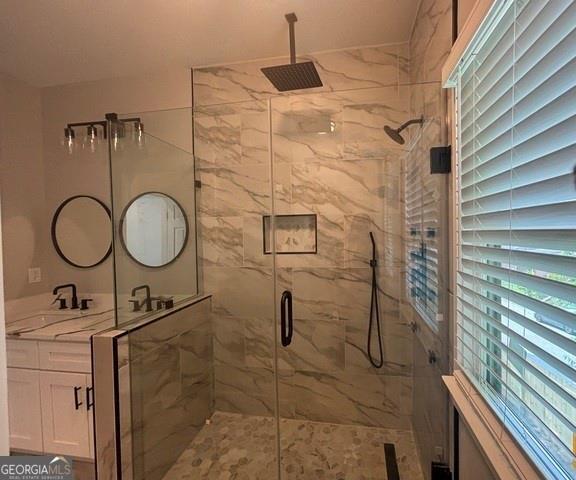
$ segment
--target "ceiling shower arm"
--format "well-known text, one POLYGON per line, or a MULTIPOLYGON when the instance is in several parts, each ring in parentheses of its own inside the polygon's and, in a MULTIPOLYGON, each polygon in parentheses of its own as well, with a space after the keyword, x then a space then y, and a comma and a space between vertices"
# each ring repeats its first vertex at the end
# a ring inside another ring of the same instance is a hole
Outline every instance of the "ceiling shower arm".
POLYGON ((290 64, 296 64, 295 39, 295 28, 294 24, 298 21, 295 13, 290 13, 285 15, 285 17, 289 24, 289 30, 290 52, 290 64))

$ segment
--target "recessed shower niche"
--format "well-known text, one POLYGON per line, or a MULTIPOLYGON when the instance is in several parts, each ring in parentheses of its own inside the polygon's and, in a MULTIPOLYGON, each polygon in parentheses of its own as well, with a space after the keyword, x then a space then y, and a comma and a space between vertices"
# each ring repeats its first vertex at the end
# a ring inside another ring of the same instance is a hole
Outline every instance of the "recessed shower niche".
MULTIPOLYGON (((317 219, 316 214, 291 214, 289 215, 274 215, 274 224, 276 235, 275 253, 280 254, 317 254, 317 219)), ((271 227, 271 216, 263 216, 263 240, 264 254, 272 254, 271 227)))

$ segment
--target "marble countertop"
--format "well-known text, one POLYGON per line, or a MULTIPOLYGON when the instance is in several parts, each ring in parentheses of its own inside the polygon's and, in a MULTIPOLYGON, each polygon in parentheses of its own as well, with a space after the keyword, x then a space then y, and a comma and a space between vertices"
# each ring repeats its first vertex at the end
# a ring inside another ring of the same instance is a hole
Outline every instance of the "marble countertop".
POLYGON ((23 318, 11 322, 6 325, 6 335, 8 339, 38 340, 51 341, 80 342, 89 342, 92 335, 113 327, 115 325, 113 308, 108 310, 67 312, 63 313, 51 310, 40 311, 23 318))

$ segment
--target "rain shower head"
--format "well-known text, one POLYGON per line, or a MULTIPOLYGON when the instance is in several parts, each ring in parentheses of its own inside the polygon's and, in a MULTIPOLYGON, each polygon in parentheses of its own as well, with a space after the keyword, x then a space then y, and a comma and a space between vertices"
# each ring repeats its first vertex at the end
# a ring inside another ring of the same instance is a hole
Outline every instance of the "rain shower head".
POLYGON ((395 129, 389 126, 388 125, 384 126, 384 130, 393 141, 401 145, 405 144, 405 139, 402 137, 401 132, 410 125, 414 124, 418 124, 422 125, 424 122, 424 117, 422 116, 417 119, 413 119, 406 122, 399 127, 395 129))
POLYGON ((294 24, 297 20, 295 13, 290 13, 285 15, 285 17, 289 24, 290 38, 290 64, 262 68, 261 70, 279 92, 319 87, 324 86, 314 64, 314 62, 310 61, 297 63, 295 52, 295 37, 294 24))

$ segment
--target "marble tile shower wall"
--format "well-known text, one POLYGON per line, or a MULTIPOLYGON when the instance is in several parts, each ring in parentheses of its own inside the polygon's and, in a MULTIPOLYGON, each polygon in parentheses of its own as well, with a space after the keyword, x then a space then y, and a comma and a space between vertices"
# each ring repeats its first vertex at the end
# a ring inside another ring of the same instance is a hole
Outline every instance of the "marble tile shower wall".
POLYGON ((160 480, 212 415, 214 403, 213 392, 213 336, 210 315, 210 298, 204 298, 174 313, 127 334, 119 348, 120 414, 123 477, 129 480, 141 478, 160 480))
POLYGON ((279 348, 280 409, 282 417, 409 429, 412 410, 412 332, 400 316, 402 245, 401 164, 405 151, 384 136, 383 124, 400 124, 409 116, 410 96, 407 44, 320 54, 314 57, 325 87, 301 94, 278 96, 259 69, 266 65, 282 63, 284 59, 194 70, 195 152, 198 174, 202 184, 198 206, 200 248, 205 292, 213 295, 213 316, 216 410, 271 416, 274 412, 274 310, 281 292, 288 287, 294 294, 295 336, 289 349, 279 348), (271 255, 263 254, 262 217, 272 211, 270 159, 270 125, 267 99, 272 95, 272 132, 274 208, 276 214, 315 213, 318 221, 318 254, 277 255, 277 284, 275 293, 271 255), (385 366, 380 370, 372 368, 364 354, 370 305, 369 230, 376 234, 380 258, 379 276, 385 358, 385 366))

